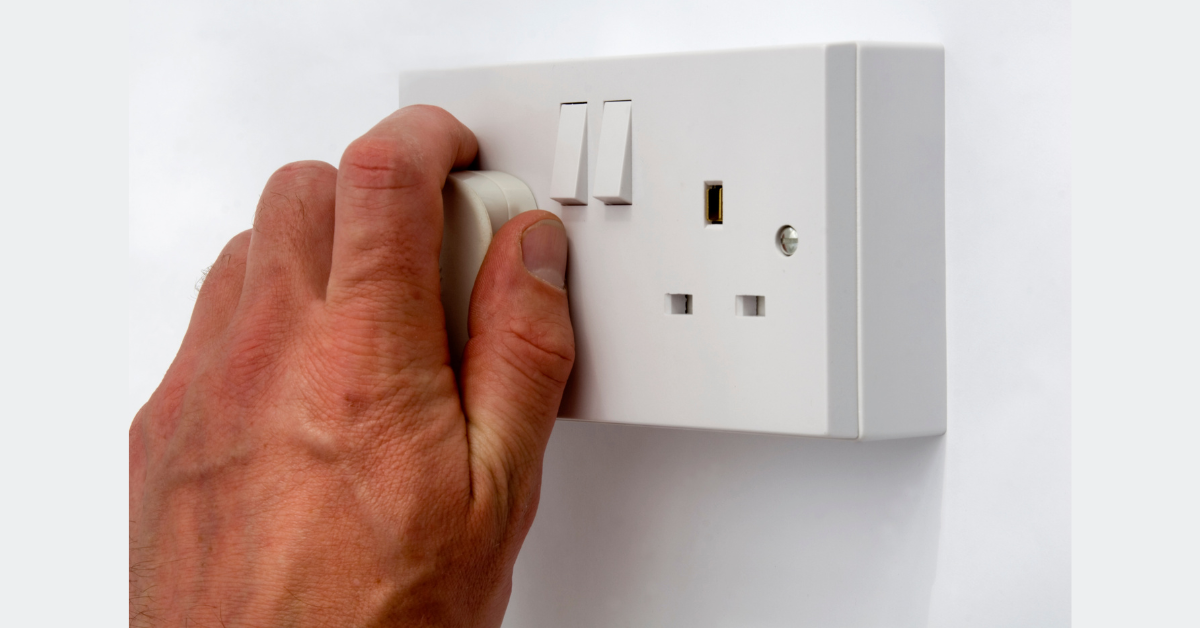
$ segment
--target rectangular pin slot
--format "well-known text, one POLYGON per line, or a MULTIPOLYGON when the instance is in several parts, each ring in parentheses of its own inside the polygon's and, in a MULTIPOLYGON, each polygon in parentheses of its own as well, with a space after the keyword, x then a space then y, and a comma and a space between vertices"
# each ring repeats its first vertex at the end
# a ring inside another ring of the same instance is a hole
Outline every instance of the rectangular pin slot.
POLYGON ((705 221, 706 225, 719 225, 723 224, 723 184, 719 181, 706 181, 704 188, 704 197, 705 221))
POLYGON ((666 313, 672 315, 688 315, 692 314, 692 295, 688 294, 666 294, 666 313))
POLYGON ((765 316, 765 296, 757 295, 739 295, 735 297, 735 314, 738 316, 765 316))

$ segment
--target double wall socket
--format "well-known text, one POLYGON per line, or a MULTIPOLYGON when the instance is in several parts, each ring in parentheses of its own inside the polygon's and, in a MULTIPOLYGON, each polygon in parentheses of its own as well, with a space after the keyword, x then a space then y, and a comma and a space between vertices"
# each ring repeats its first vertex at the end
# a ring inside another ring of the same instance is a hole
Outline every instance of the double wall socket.
POLYGON ((508 172, 530 186, 539 207, 558 214, 565 223, 571 245, 568 282, 578 358, 559 414, 564 419, 861 439, 930 435, 944 432, 946 413, 943 52, 940 46, 849 43, 738 51, 587 60, 412 73, 401 76, 400 105, 424 103, 442 106, 473 130, 479 141, 479 169, 508 172))

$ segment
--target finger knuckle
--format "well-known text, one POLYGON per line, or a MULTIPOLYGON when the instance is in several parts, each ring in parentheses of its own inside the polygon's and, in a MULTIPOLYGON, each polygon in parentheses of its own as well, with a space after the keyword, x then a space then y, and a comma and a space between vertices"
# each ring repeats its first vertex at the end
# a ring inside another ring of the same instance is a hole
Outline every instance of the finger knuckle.
POLYGON ((272 175, 265 188, 256 211, 254 223, 255 229, 261 230, 278 225, 287 225, 302 221, 307 210, 313 199, 324 195, 331 195, 336 179, 336 170, 327 164, 315 161, 294 162, 281 168, 272 175))
POLYGON ((393 135, 368 134, 354 141, 345 151, 342 162, 342 176, 348 186, 363 189, 392 189, 418 186, 429 178, 431 171, 418 144, 405 134, 393 135))
POLYGON ((325 162, 310 160, 288 163, 274 172, 268 183, 268 188, 273 188, 281 190, 304 190, 331 183, 336 177, 336 169, 325 162))
POLYGON ((221 258, 226 258, 226 256, 242 253, 248 248, 252 230, 248 229, 239 233, 229 240, 221 252, 221 258))
POLYGON ((404 115, 414 115, 428 118, 430 122, 441 124, 457 124, 457 120, 454 116, 444 109, 438 106, 426 104, 415 104, 404 107, 401 111, 404 115))

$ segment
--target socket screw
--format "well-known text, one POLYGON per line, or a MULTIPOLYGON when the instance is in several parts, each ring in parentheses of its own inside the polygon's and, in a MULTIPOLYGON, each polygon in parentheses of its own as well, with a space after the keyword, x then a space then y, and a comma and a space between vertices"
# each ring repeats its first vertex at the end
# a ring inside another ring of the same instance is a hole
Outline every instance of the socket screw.
POLYGON ((777 232, 777 243, 781 252, 786 256, 790 256, 794 254, 798 247, 798 233, 793 227, 786 225, 777 232))

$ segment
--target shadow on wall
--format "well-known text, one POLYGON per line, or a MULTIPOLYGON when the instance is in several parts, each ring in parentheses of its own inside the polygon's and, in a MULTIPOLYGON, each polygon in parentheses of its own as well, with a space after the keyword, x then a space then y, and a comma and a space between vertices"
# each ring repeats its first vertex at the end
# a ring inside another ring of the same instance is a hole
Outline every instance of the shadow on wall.
POLYGON ((944 445, 940 437, 863 443, 794 437, 736 434, 558 421, 547 452, 539 513, 516 565, 512 598, 504 624, 508 628, 716 627, 743 628, 798 626, 925 626, 937 559, 944 445))

